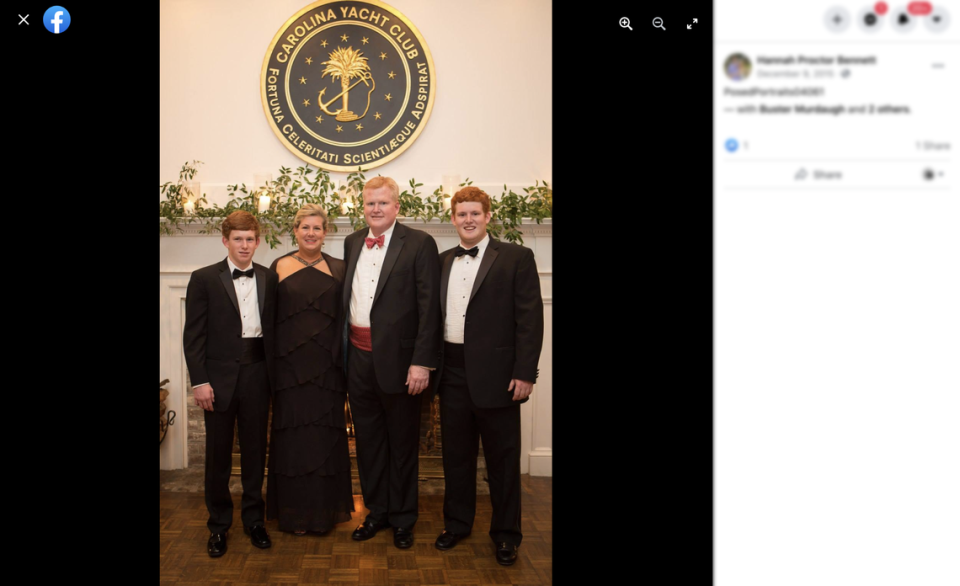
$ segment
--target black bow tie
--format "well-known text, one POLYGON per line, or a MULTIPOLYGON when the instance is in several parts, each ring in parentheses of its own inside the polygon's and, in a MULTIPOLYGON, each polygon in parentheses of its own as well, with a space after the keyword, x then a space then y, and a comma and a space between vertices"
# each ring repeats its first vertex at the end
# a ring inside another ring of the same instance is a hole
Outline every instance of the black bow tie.
POLYGON ((245 271, 240 270, 235 268, 233 271, 232 276, 233 279, 237 279, 243 276, 252 278, 254 275, 254 269, 252 268, 245 271))
POLYGON ((463 248, 462 246, 458 246, 455 252, 455 256, 459 258, 465 255, 468 255, 472 257, 476 257, 480 249, 476 246, 468 250, 463 248))

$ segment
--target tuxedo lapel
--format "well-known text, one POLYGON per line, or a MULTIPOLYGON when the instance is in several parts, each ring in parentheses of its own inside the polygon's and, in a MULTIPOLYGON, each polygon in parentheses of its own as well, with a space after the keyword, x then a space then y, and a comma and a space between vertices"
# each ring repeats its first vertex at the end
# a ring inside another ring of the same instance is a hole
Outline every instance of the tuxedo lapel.
POLYGON ((229 267, 225 261, 223 261, 220 266, 220 279, 232 304, 236 311, 238 316, 240 315, 239 304, 229 267))
POLYGON ((488 273, 492 264, 493 264, 499 254, 496 248, 496 241, 491 238, 486 250, 484 253, 478 272, 471 291, 470 298, 471 301, 488 273))
MULTIPOLYGON (((344 277, 344 287, 343 304, 345 315, 349 317, 349 308, 352 292, 352 283, 363 243, 363 238, 355 238, 354 243, 350 249, 346 251, 346 271, 344 277)), ((364 232, 368 229, 364 227, 364 232)))
POLYGON ((258 266, 254 266, 256 278, 258 299, 259 310, 261 317, 263 314, 265 299, 267 274, 266 269, 258 266))
POLYGON ((387 249, 374 297, 371 307, 375 305, 393 268, 396 263, 404 243, 404 239, 406 235, 406 228, 397 222, 395 226, 394 231, 387 249))
POLYGON ((452 268, 452 264, 456 256, 452 252, 446 256, 446 257, 441 268, 440 297, 442 313, 442 316, 445 320, 446 312, 446 305, 448 285, 450 273, 452 268))

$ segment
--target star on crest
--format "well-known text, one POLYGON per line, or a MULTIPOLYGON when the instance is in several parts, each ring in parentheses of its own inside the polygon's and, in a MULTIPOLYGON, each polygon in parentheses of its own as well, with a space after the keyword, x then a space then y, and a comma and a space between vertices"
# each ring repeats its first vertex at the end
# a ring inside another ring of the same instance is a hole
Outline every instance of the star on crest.
POLYGON ((385 99, 388 101, 391 101, 391 93, 390 95, 389 93, 385 95, 385 99))
POLYGON ((300 84, 304 84, 306 83, 306 79, 303 77, 299 78, 300 84))
POLYGON ((305 106, 309 106, 310 104, 310 103, 309 99, 305 99, 303 102, 304 107, 305 106))
POLYGON ((363 129, 362 124, 357 124, 356 127, 358 131, 363 129))
POLYGON ((305 61, 306 61, 306 64, 312 64, 312 59, 311 57, 307 57, 305 61))
POLYGON ((376 112, 375 115, 375 119, 379 120, 381 118, 381 114, 378 112, 376 112))
POLYGON ((381 60, 383 60, 388 56, 383 52, 381 52, 380 56, 381 60))
POLYGON ((327 45, 328 44, 326 40, 322 40, 320 44, 324 49, 327 45))
POLYGON ((318 123, 322 123, 322 117, 318 115, 317 117, 316 115, 316 120, 318 123))
POLYGON ((367 37, 363 37, 362 39, 362 43, 364 44, 368 44, 369 40, 367 37))
POLYGON ((337 125, 336 130, 338 133, 343 131, 342 127, 339 125, 337 125))
POLYGON ((345 42, 348 40, 348 36, 345 34, 341 36, 341 40, 345 42))
POLYGON ((388 76, 390 79, 394 79, 396 76, 396 74, 392 71, 388 73, 388 76))

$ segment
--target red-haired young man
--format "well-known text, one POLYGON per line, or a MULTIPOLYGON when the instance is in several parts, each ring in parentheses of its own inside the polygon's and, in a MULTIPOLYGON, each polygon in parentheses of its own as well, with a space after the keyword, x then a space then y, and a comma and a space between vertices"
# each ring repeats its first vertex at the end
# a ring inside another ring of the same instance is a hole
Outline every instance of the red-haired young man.
POLYGON ((438 384, 445 484, 444 503, 444 530, 434 543, 439 550, 450 549, 471 532, 475 514, 478 443, 482 438, 493 511, 489 534, 496 545, 496 561, 502 565, 513 565, 522 537, 520 526, 520 404, 528 399, 536 379, 543 335, 543 309, 538 272, 531 249, 492 239, 485 230, 491 219, 489 195, 473 186, 461 189, 452 198, 452 220, 462 244, 440 254, 443 331, 443 361, 438 384))
POLYGON ((241 479, 243 488, 241 518, 254 546, 267 549, 272 544, 264 526, 264 503, 261 493, 265 466, 270 385, 267 350, 272 342, 277 275, 251 260, 259 242, 259 225, 253 214, 235 210, 221 225, 222 241, 227 250, 227 259, 192 272, 187 291, 183 346, 196 404, 203 408, 206 433, 205 471, 205 500, 209 515, 207 526, 211 533, 207 551, 212 558, 226 553, 226 537, 232 521, 233 503, 228 487, 231 465, 235 421, 241 450, 241 479))

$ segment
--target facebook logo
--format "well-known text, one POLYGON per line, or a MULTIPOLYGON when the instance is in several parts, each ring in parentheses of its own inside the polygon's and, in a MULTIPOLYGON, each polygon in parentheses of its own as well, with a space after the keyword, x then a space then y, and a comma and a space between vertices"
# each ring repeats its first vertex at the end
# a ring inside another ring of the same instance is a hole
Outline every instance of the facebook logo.
POLYGON ((69 12, 65 8, 58 6, 52 6, 44 13, 43 20, 45 28, 49 31, 55 34, 59 34, 67 30, 71 21, 69 12))

